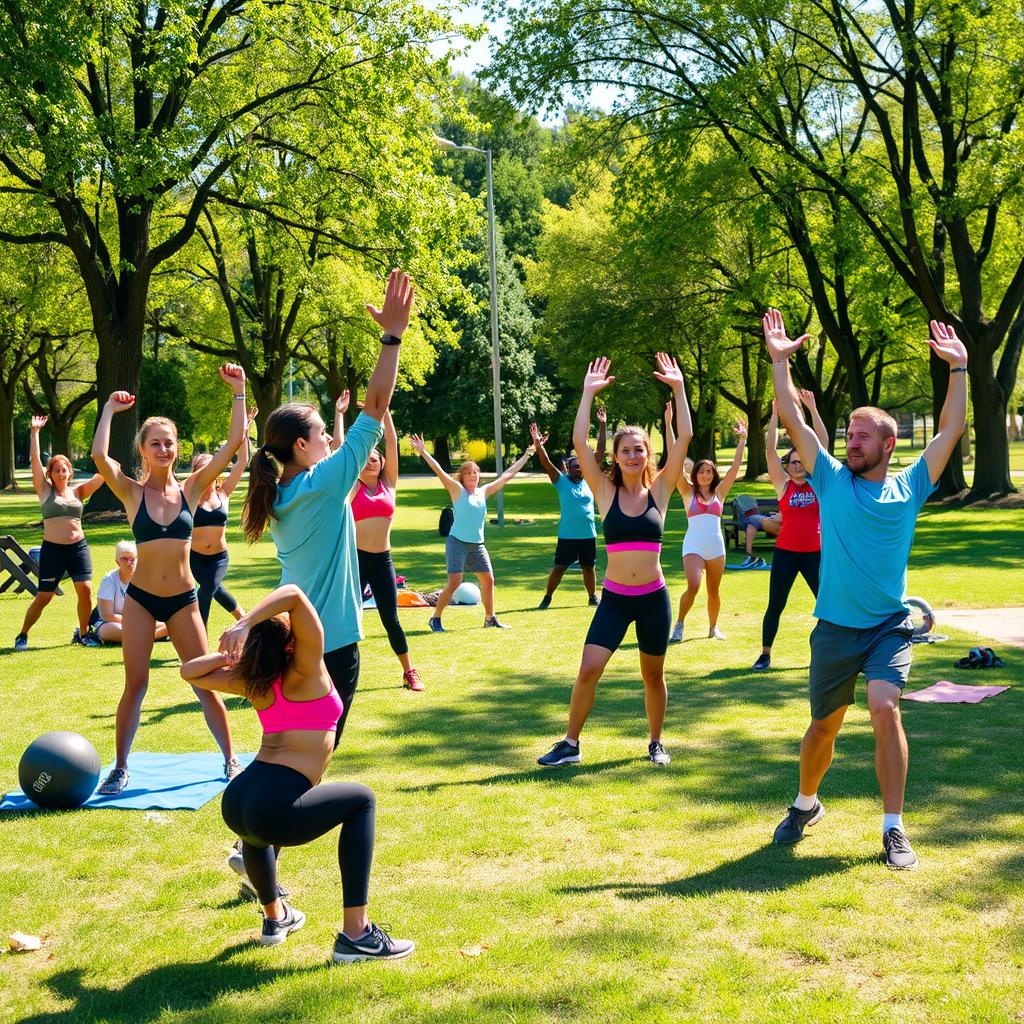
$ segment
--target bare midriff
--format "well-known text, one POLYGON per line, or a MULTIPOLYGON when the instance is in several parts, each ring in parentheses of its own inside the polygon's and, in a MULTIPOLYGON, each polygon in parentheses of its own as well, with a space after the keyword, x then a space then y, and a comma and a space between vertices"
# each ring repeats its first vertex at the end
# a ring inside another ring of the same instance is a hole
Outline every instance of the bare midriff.
POLYGON ((386 517, 371 517, 356 522, 356 530, 357 548, 365 552, 378 553, 390 550, 390 536, 392 520, 386 517))
POLYGON ((184 592, 195 586, 189 567, 189 542, 172 538, 161 538, 137 544, 138 560, 132 581, 133 585, 156 596, 170 597, 184 592))
POLYGON ((84 539, 84 533, 80 519, 61 516, 43 520, 43 539, 51 543, 62 544, 74 544, 84 539))
POLYGON ((334 747, 335 731, 287 730, 280 732, 265 734, 256 760, 285 766, 301 773, 314 785, 320 781, 333 753, 334 747))
POLYGON ((205 555, 212 555, 227 550, 226 533, 226 527, 220 526, 204 526, 194 528, 191 544, 193 550, 205 555))
POLYGON ((660 562, 660 552, 651 550, 630 550, 630 551, 607 552, 606 577, 614 581, 629 586, 637 586, 652 582, 663 578, 660 562))

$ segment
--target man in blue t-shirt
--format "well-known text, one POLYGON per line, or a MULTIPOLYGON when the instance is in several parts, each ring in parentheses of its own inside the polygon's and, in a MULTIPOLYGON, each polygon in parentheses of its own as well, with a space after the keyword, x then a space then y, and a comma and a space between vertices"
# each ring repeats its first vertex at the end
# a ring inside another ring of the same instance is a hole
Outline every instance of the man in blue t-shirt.
POLYGON ((799 793, 773 838, 779 843, 794 843, 825 814, 816 792, 832 760, 834 744, 861 673, 867 680, 868 707, 875 736, 875 765, 883 800, 883 848, 887 866, 898 869, 914 868, 918 861, 903 829, 902 817, 908 755, 898 704, 910 669, 912 625, 905 597, 907 568, 918 512, 932 492, 967 423, 966 351, 953 329, 932 320, 931 350, 950 366, 950 380, 937 431, 920 458, 896 476, 887 474, 896 439, 896 421, 881 409, 865 406, 850 413, 845 465, 829 455, 804 421, 789 372, 788 358, 808 336, 790 340, 778 310, 769 310, 763 321, 766 345, 773 362, 774 389, 779 413, 801 459, 820 506, 822 547, 819 591, 814 614, 819 620, 811 635, 810 695, 811 722, 801 744, 799 793))
MULTIPOLYGON (((592 491, 584 479, 576 454, 569 454, 563 461, 563 472, 554 465, 544 447, 547 437, 541 434, 535 422, 530 427, 532 441, 536 448, 541 464, 555 488, 561 506, 553 568, 549 575, 545 593, 538 607, 543 610, 549 608, 554 592, 568 567, 578 562, 581 568, 590 606, 597 606, 595 565, 596 561, 596 529, 594 519, 594 499, 592 491)), ((606 411, 600 407, 597 412, 599 427, 596 456, 599 465, 604 461, 606 444, 606 411)))

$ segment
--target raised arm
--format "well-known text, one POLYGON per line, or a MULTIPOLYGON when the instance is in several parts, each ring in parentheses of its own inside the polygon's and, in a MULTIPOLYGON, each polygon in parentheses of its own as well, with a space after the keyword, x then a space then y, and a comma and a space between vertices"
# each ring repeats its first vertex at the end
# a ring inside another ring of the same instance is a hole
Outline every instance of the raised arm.
POLYGON ((414 295, 414 290, 408 275, 396 269, 390 273, 383 305, 380 309, 367 304, 367 310, 383 331, 382 346, 377 362, 368 382, 364 398, 363 411, 377 421, 381 421, 392 397, 397 375, 401 339, 409 325, 414 295))
POLYGON ((78 499, 84 502, 103 485, 104 479, 101 474, 96 473, 86 480, 75 486, 73 489, 78 499))
POLYGON ((594 453, 589 446, 589 433, 594 396, 612 384, 616 378, 607 374, 610 367, 610 360, 602 355, 590 363, 584 380, 583 389, 573 429, 573 445, 585 480, 600 504, 602 493, 608 501, 613 489, 610 481, 602 471, 594 453))
POLYGON ((101 411, 97 422, 92 445, 91 455, 100 475, 118 498, 127 506, 134 481, 123 473, 121 465, 109 456, 109 448, 110 426, 113 415, 130 409, 135 403, 135 397, 125 391, 115 391, 110 396, 101 411))
POLYGON ((410 438, 410 442, 413 448, 441 481, 453 502, 458 500, 463 490, 462 485, 447 473, 426 449, 424 440, 421 436, 413 434, 410 438))
POLYGON ((542 436, 536 423, 531 423, 530 430, 532 443, 535 448, 542 467, 553 484, 558 482, 561 473, 551 460, 544 446, 547 439, 547 434, 542 436))
POLYGON ((773 399, 772 412, 768 422, 765 438, 766 457, 768 474, 779 498, 781 499, 785 491, 788 479, 777 450, 778 446, 778 416, 777 403, 773 399))
POLYGON ((799 389, 799 397, 801 402, 807 410, 811 420, 811 426, 820 443, 822 448, 828 450, 829 438, 827 429, 817 409, 814 393, 807 389, 799 389))
POLYGON ((191 506, 195 497, 202 494, 227 468, 232 458, 242 445, 247 427, 246 398, 246 380, 243 368, 236 364, 225 364, 218 369, 221 379, 231 390, 233 396, 228 437, 225 443, 204 466, 192 473, 184 483, 183 489, 186 499, 191 506))
MULTIPOLYGON (((672 389, 680 431, 671 443, 665 464, 657 475, 654 485, 656 503, 664 511, 681 476, 689 444, 692 437, 692 420, 685 392, 683 375, 676 360, 665 353, 657 353, 654 376, 672 389)), ((669 413, 666 409, 666 422, 670 421, 669 413)))
POLYGON ((344 425, 344 414, 347 410, 350 402, 350 393, 347 388, 335 401, 335 407, 332 438, 330 446, 332 451, 337 451, 343 443, 345 434, 344 425))
POLYGON ((596 411, 596 416, 598 423, 598 433, 597 444, 595 450, 595 457, 599 465, 603 465, 606 456, 607 420, 607 413, 605 407, 601 406, 596 411))
POLYGON ((259 410, 254 406, 247 415, 245 430, 242 443, 238 451, 235 462, 222 487, 222 493, 229 498, 236 488, 249 463, 250 455, 250 438, 249 431, 259 410))
POLYGON ((745 424, 738 421, 733 428, 738 437, 738 441, 734 458, 725 476, 720 482, 716 492, 720 500, 724 502, 737 478, 742 465, 747 433, 747 428, 745 424))
POLYGON ((938 429, 923 454, 932 484, 938 482, 952 452, 960 440, 966 427, 967 397, 967 354, 965 346, 957 337, 954 328, 932 320, 931 324, 932 336, 929 343, 934 353, 951 367, 946 396, 939 418, 938 429))
POLYGON ((790 375, 788 357, 798 350, 809 336, 805 334, 796 339, 790 339, 786 333, 782 316, 778 310, 769 309, 762 321, 766 347, 773 364, 773 384, 778 413, 800 457, 804 468, 812 476, 821 445, 817 436, 804 420, 790 375))
POLYGON ((499 492, 525 465, 534 454, 536 450, 532 443, 525 450, 522 455, 505 470, 502 475, 484 487, 484 494, 488 497, 499 492))
POLYGON ((48 420, 48 416, 31 416, 30 437, 30 457, 32 473, 33 488, 38 497, 42 500, 45 489, 50 486, 45 476, 45 469, 41 461, 40 432, 48 420))
POLYGON ((399 447, 398 436, 390 409, 386 409, 383 419, 385 447, 385 461, 381 476, 384 481, 393 489, 397 487, 399 472, 399 447))

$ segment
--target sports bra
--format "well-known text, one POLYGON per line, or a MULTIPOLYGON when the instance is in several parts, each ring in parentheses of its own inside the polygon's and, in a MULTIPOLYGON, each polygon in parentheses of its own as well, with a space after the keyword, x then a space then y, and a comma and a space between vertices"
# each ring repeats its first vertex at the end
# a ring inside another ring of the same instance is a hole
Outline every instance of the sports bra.
POLYGON ((209 527, 222 527, 227 525, 229 512, 229 500, 226 494, 218 492, 220 504, 216 509, 206 509, 202 504, 198 505, 193 516, 193 524, 194 528, 209 527))
POLYGON ((652 494, 648 492, 648 503, 644 512, 637 516, 626 515, 621 509, 619 501, 619 488, 617 488, 611 508, 601 523, 606 544, 608 551, 625 550, 660 550, 664 529, 664 518, 657 506, 652 494))
POLYGON ((156 523, 148 512, 145 499, 145 490, 136 516, 131 526, 133 537, 138 544, 158 539, 171 539, 187 541, 191 539, 193 528, 193 517, 184 498, 183 490, 179 489, 181 505, 178 515, 167 525, 156 523))
POLYGON ((710 502, 706 502, 700 496, 695 487, 693 495, 687 510, 688 519, 700 515, 711 515, 721 518, 723 514, 723 503, 716 493, 710 502))
POLYGON ((67 488, 67 496, 59 496, 51 484, 50 492, 40 505, 43 520, 65 517, 76 519, 80 519, 84 512, 84 505, 71 488, 67 488))
POLYGON ((343 710, 343 703, 332 683, 330 692, 321 698, 305 701, 292 701, 284 696, 281 675, 272 683, 274 703, 263 709, 256 710, 265 735, 291 730, 334 732, 343 710))
POLYGON ((371 494, 366 486, 360 483, 351 501, 351 506, 353 517, 356 522, 371 518, 381 518, 392 519, 396 509, 395 490, 384 483, 379 481, 377 491, 371 494))

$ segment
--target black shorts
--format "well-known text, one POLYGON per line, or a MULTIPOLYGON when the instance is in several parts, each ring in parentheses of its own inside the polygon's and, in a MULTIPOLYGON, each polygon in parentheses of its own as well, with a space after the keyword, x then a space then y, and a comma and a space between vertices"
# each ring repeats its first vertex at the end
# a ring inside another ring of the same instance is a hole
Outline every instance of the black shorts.
POLYGON ((649 594, 637 595, 624 595, 613 592, 605 587, 602 591, 601 601, 595 613, 585 641, 589 645, 596 645, 614 651, 621 645, 630 624, 635 622, 635 627, 638 647, 641 652, 653 656, 664 656, 667 650, 672 618, 672 608, 667 588, 663 587, 649 594))
POLYGON ((41 545, 39 560, 39 592, 54 592, 65 573, 75 582, 91 581, 93 575, 90 549, 87 542, 84 538, 77 542, 69 544, 62 544, 44 540, 41 545))
POLYGON ((578 561, 582 568, 593 568, 596 562, 596 538, 557 538, 554 560, 554 566, 569 567, 578 561))

